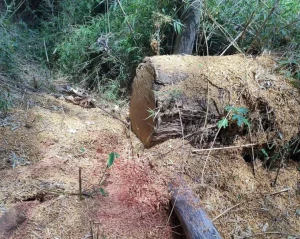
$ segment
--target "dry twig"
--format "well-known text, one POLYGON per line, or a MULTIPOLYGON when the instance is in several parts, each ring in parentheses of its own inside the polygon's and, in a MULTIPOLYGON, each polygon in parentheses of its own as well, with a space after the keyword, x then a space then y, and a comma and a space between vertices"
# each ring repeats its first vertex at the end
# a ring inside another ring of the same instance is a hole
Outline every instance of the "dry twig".
MULTIPOLYGON (((261 197, 262 196, 259 196, 255 197, 249 200, 246 200, 235 205, 227 209, 223 212, 213 219, 211 220, 214 221, 218 219, 233 209, 241 205, 246 203, 257 199, 261 197)), ((263 195, 264 197, 269 195, 270 196, 278 195, 278 194, 292 190, 292 188, 286 188, 288 189, 284 189, 280 191, 273 193, 271 193, 263 195)))
POLYGON ((217 148, 213 148, 197 149, 191 151, 195 153, 200 152, 208 151, 217 150, 224 150, 238 148, 251 147, 256 146, 261 144, 262 143, 258 144, 254 144, 255 143, 251 144, 239 145, 235 146, 221 147, 217 148))

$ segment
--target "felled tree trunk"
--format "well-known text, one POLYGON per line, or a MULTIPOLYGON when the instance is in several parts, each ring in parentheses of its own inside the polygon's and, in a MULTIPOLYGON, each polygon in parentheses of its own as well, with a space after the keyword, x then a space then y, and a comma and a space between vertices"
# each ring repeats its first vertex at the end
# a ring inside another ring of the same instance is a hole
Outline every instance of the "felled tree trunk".
MULTIPOLYGON (((273 74, 274 62, 270 57, 247 58, 241 55, 208 57, 172 55, 170 56, 157 56, 145 59, 143 63, 139 65, 132 87, 132 95, 130 109, 131 126, 133 131, 140 139, 147 148, 171 138, 178 137, 183 137, 194 145, 208 146, 218 130, 218 122, 228 113, 224 111, 225 106, 243 107, 249 109, 249 114, 245 116, 251 124, 252 136, 252 142, 264 142, 277 138, 280 131, 282 140, 289 140, 298 133, 298 125, 294 122, 299 122, 300 118, 297 101, 299 94, 286 80, 283 76, 273 74)), ((229 127, 220 131, 216 144, 229 145, 239 137, 248 141, 247 132, 248 127, 241 127, 229 116, 229 127)))
POLYGON ((186 239, 220 239, 222 238, 219 233, 216 229, 214 225, 207 216, 203 208, 199 199, 193 194, 192 190, 188 188, 184 182, 185 185, 179 189, 174 184, 170 184, 171 200, 171 204, 174 208, 174 211, 180 221, 185 233, 186 239))
POLYGON ((184 26, 181 28, 181 32, 177 35, 174 48, 174 54, 182 54, 180 53, 188 54, 192 54, 194 44, 196 36, 196 34, 199 28, 200 23, 201 9, 202 0, 190 0, 187 4, 186 2, 184 7, 183 7, 180 19, 184 26))

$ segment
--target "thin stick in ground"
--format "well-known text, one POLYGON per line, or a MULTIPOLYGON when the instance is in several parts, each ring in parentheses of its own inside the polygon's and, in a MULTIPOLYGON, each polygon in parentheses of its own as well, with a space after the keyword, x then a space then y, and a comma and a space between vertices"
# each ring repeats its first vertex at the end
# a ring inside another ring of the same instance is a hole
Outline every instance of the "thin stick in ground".
POLYGON ((283 156, 282 154, 281 160, 278 166, 278 168, 275 179, 274 180, 272 186, 274 186, 275 187, 277 182, 280 170, 280 169, 283 164, 285 153, 287 151, 284 151, 283 156))
POLYGON ((91 238, 94 239, 93 230, 93 224, 91 220, 90 223, 90 230, 91 238))
POLYGON ((79 200, 82 200, 83 199, 82 192, 82 185, 81 170, 82 170, 80 166, 79 169, 79 200))
MULTIPOLYGON (((252 160, 251 159, 253 174, 255 178, 255 159, 254 150, 253 146, 251 146, 252 160)), ((251 130, 250 126, 248 126, 249 137, 250 143, 252 143, 252 139, 251 130)))

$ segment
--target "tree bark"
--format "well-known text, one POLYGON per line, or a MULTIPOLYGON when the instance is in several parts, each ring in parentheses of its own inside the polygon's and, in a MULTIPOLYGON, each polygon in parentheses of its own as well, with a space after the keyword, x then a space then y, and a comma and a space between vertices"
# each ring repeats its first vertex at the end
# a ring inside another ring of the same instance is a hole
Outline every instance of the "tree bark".
POLYGON ((179 34, 177 35, 174 48, 174 54, 192 54, 195 40, 197 32, 199 28, 200 22, 201 10, 202 0, 189 0, 189 3, 184 8, 181 15, 180 19, 184 26, 179 34))
POLYGON ((174 184, 170 184, 171 199, 171 203, 177 216, 180 221, 185 233, 186 239, 220 239, 222 238, 217 230, 214 225, 207 216, 204 210, 201 206, 201 202, 193 193, 191 189, 186 186, 185 181, 184 184, 179 190, 174 184))

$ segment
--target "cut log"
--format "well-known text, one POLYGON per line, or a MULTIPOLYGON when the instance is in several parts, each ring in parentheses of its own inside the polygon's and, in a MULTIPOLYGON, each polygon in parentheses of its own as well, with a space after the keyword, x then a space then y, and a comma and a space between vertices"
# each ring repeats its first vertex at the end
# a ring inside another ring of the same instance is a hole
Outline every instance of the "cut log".
MULTIPOLYGON (((157 56, 145 58, 138 68, 132 87, 132 95, 130 109, 131 126, 133 131, 147 148, 171 138, 178 137, 184 137, 195 146, 209 146, 218 129, 217 123, 228 113, 223 109, 227 106, 244 107, 248 109, 249 113, 246 117, 251 124, 252 136, 252 142, 260 143, 277 138, 280 131, 283 140, 288 141, 298 133, 299 125, 294 122, 299 122, 300 117, 297 100, 300 94, 288 83, 284 76, 277 74, 274 70, 275 62, 269 57, 265 56, 254 58, 247 58, 241 55, 205 57, 181 55, 172 55, 170 56, 157 56)), ((237 127, 237 122, 229 118, 229 125, 226 129, 222 129, 217 140, 216 144, 229 145, 239 137, 248 141, 249 137, 243 137, 247 132, 247 127, 237 127)))
POLYGON ((186 185, 182 188, 178 189, 172 184, 170 185, 171 197, 171 203, 177 216, 180 221, 185 233, 187 239, 220 239, 222 238, 214 226, 214 225, 207 216, 205 212, 202 208, 199 199, 195 197, 190 189, 186 185))

